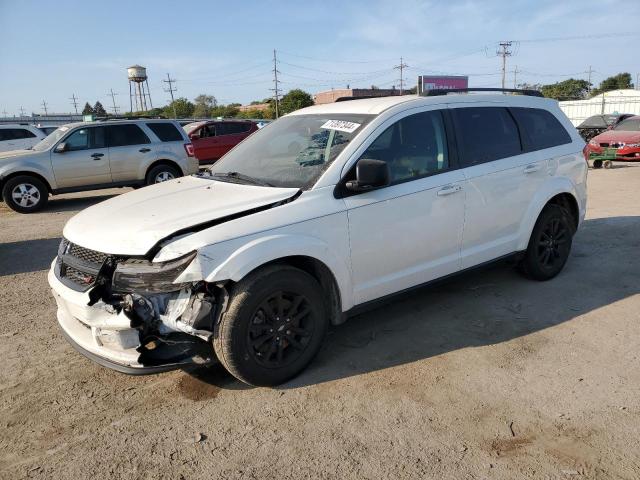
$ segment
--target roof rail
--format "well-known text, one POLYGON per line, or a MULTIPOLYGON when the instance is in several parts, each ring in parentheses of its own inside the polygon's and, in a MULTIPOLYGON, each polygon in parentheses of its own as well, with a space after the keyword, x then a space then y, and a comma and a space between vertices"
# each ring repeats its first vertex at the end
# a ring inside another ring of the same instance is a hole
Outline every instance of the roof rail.
POLYGON ((528 89, 519 89, 497 88, 462 88, 458 89, 440 89, 428 90, 421 93, 421 96, 437 96, 446 95, 450 93, 484 92, 490 92, 513 93, 527 96, 542 97, 544 96, 540 91, 528 89))
POLYGON ((367 99, 380 98, 393 97, 400 96, 399 92, 398 94, 376 95, 367 95, 351 97, 340 97, 335 100, 335 102, 342 102, 356 100, 367 99))

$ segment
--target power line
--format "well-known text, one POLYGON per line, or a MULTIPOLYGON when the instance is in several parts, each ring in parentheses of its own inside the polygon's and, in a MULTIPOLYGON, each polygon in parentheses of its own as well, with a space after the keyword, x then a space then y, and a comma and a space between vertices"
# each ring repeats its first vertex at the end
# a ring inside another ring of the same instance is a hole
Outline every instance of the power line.
POLYGON ((171 79, 169 73, 167 73, 167 80, 163 80, 163 83, 167 83, 168 84, 168 88, 163 90, 166 92, 170 93, 171 98, 171 102, 173 109, 174 114, 174 118, 177 118, 177 114, 175 102, 173 92, 177 91, 178 90, 171 85, 177 81, 175 79, 171 79))
POLYGON ((513 43, 512 41, 501 41, 499 44, 500 49, 497 51, 497 55, 502 57, 502 80, 501 84, 503 89, 505 88, 506 62, 506 58, 512 55, 512 51, 510 49, 513 43))
POLYGON ((322 59, 315 57, 311 57, 297 54, 280 50, 279 53, 282 54, 312 61, 320 62, 333 63, 358 64, 384 63, 386 63, 394 60, 392 59, 365 60, 348 60, 326 59, 322 59))
POLYGON ((392 67, 395 69, 398 69, 400 73, 399 85, 400 95, 404 94, 403 93, 404 82, 403 71, 405 68, 409 67, 409 65, 403 62, 403 58, 401 56, 400 59, 400 64, 396 66, 392 67))
POLYGON ((77 105, 78 105, 77 100, 78 100, 74 93, 70 99, 72 104, 74 107, 76 115, 78 114, 78 110, 77 105))
POLYGON ((277 68, 278 61, 277 60, 276 50, 274 48, 273 53, 273 64, 274 84, 274 88, 270 90, 274 91, 275 105, 275 116, 277 120, 279 117, 279 83, 277 75, 280 73, 277 68))
POLYGON ((48 115, 47 104, 47 103, 44 99, 42 103, 42 104, 45 115, 45 116, 48 115))
POLYGON ((107 95, 111 96, 113 107, 112 106, 115 115, 116 115, 120 112, 118 112, 118 108, 115 101, 115 96, 119 94, 115 93, 114 93, 112 89, 110 89, 110 93, 107 95))

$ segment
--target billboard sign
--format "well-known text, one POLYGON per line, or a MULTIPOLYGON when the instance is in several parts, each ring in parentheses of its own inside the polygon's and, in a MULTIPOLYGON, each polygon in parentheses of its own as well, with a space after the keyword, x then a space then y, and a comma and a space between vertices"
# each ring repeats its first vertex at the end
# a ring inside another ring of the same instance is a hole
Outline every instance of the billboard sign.
POLYGON ((418 77, 419 93, 430 90, 445 89, 461 89, 468 88, 468 76, 443 76, 423 75, 418 77))

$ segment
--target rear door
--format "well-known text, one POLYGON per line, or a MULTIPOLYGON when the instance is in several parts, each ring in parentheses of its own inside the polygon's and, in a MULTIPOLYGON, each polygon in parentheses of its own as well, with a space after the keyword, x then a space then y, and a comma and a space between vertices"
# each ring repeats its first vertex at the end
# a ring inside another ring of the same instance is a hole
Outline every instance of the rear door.
POLYGON ((192 144, 193 142, 196 158, 201 162, 206 162, 215 160, 220 157, 216 126, 215 124, 211 123, 201 126, 196 132, 198 138, 192 138, 192 144))
POLYGON ((504 106, 479 102, 471 104, 457 104, 450 106, 458 141, 461 165, 467 181, 465 217, 461 256, 461 265, 463 269, 489 261, 516 251, 520 226, 535 192, 547 174, 545 160, 525 152, 518 125, 512 113, 504 106))
POLYGON ((143 164, 150 164, 154 160, 155 148, 146 134, 137 124, 119 124, 105 126, 107 134, 107 138, 112 177, 114 182, 127 182, 137 180, 144 180, 140 177, 140 166, 143 164))
POLYGON ((219 140, 219 158, 225 154, 244 139, 247 135, 251 125, 247 122, 222 122, 217 125, 217 137, 219 140))
POLYGON ((104 184, 112 181, 109 163, 109 152, 106 146, 104 127, 98 126, 77 128, 57 144, 65 143, 66 150, 60 153, 56 152, 54 147, 51 151, 51 161, 58 188, 68 188, 104 184))

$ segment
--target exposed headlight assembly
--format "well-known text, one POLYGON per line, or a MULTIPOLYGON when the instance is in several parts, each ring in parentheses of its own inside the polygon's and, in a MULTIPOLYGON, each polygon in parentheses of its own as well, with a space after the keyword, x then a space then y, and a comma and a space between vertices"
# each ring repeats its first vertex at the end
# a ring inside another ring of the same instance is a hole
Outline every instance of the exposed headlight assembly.
POLYGON ((178 276, 184 271, 196 256, 197 252, 194 251, 174 260, 163 262, 150 262, 146 260, 136 259, 130 259, 118 264, 114 272, 112 280, 112 286, 115 291, 124 292, 159 293, 164 293, 178 291, 185 287, 185 284, 173 283, 178 276))

